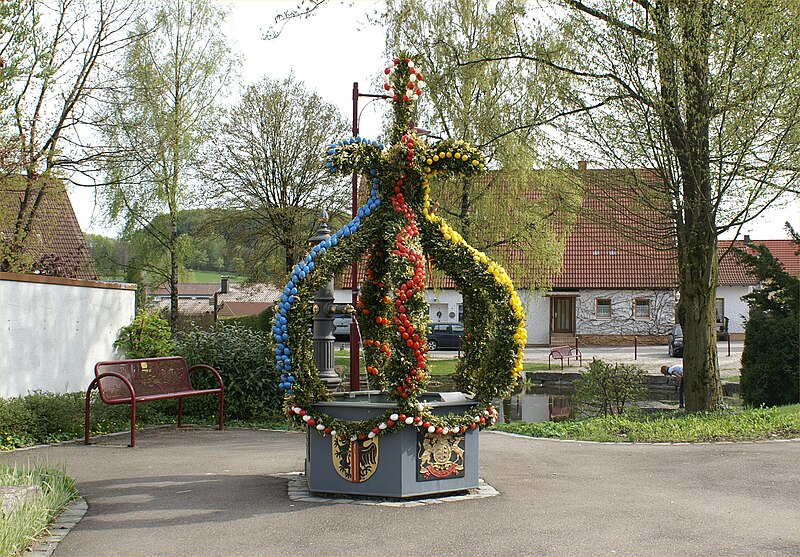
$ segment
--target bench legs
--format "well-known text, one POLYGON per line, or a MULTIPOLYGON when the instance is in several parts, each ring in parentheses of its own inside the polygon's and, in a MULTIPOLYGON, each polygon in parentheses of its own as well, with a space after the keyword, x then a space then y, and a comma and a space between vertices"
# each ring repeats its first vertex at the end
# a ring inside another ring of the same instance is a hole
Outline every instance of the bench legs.
MULTIPOLYGON (((221 392, 219 395, 219 410, 218 429, 221 430, 223 429, 224 419, 224 393, 221 392)), ((182 427, 182 418, 183 398, 178 398, 178 410, 177 427, 182 427)))
POLYGON ((219 397, 219 430, 223 430, 224 416, 224 392, 220 392, 219 397))
MULTIPOLYGON (((97 385, 99 378, 95 378, 90 384, 89 388, 87 390, 85 404, 85 430, 84 441, 85 445, 90 445, 90 424, 91 394, 97 385)), ((136 402, 135 397, 132 396, 131 411, 131 438, 130 447, 135 447, 136 435, 136 402)))

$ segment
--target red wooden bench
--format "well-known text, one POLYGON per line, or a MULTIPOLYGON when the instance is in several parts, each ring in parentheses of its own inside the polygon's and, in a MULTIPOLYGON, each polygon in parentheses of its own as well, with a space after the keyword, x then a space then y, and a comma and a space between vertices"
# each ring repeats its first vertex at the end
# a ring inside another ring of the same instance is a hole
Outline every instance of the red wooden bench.
POLYGON ((89 444, 90 424, 90 405, 92 392, 97 387, 102 401, 107 404, 131 404, 131 447, 135 447, 136 435, 136 404, 157 400, 178 398, 178 427, 182 426, 182 404, 183 398, 202 395, 219 395, 219 429, 223 430, 224 396, 224 387, 222 379, 218 372, 210 366, 200 364, 189 368, 183 357, 165 357, 159 358, 107 361, 98 362, 94 369, 95 377, 87 388, 85 411, 85 444, 89 444), (205 370, 212 373, 219 383, 219 387, 207 389, 194 389, 189 375, 196 370, 205 370))
POLYGON ((552 360, 561 360, 561 370, 564 366, 564 360, 567 360, 568 366, 570 360, 578 360, 582 366, 582 355, 580 351, 577 347, 569 346, 557 346, 555 347, 551 347, 548 362, 548 369, 550 369, 552 360))

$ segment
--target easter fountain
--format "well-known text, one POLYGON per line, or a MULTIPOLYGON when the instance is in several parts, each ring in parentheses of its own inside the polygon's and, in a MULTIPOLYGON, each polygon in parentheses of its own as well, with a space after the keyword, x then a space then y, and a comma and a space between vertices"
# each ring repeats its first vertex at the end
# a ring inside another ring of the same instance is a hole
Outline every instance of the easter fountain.
POLYGON ((426 87, 423 76, 409 56, 401 53, 385 71, 386 88, 393 100, 394 117, 388 145, 359 137, 344 139, 330 146, 326 165, 332 173, 362 172, 372 183, 371 193, 352 221, 319 243, 295 266, 282 295, 273 327, 276 344, 276 360, 288 414, 307 430, 306 476, 311 491, 392 497, 406 497, 470 489, 478 486, 479 430, 494 423, 498 414, 491 401, 509 395, 521 371, 526 336, 522 306, 505 269, 471 246, 431 208, 429 181, 438 174, 478 176, 487 170, 481 153, 464 141, 447 139, 429 145, 410 128, 416 103, 426 87), (355 261, 364 259, 367 270, 355 311, 362 332, 365 373, 379 392, 330 393, 318 374, 308 330, 314 294, 355 261), (430 393, 426 391, 428 305, 425 298, 428 262, 452 277, 462 294, 466 308, 464 353, 454 377, 462 393, 430 393))

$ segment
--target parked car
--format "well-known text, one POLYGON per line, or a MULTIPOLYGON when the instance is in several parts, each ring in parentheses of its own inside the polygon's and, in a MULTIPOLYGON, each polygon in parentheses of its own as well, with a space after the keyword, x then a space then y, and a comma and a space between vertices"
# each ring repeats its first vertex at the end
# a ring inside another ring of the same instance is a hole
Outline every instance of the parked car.
POLYGON ((670 338, 668 350, 671 357, 683 357, 683 344, 684 342, 682 329, 680 324, 675 324, 673 331, 669 334, 670 338))
POLYGON ((446 348, 455 349, 459 347, 461 337, 464 335, 464 325, 461 323, 433 323, 429 325, 429 332, 427 336, 428 349, 431 351, 437 350, 439 348, 446 348))

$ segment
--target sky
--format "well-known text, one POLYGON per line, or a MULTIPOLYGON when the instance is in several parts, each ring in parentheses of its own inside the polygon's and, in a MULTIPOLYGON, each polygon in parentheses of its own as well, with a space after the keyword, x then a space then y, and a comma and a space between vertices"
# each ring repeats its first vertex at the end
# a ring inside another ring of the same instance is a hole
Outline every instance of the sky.
MULTIPOLYGON (((232 47, 241 60, 241 74, 245 84, 257 81, 266 75, 274 79, 283 79, 293 72, 296 78, 340 109, 347 121, 352 122, 352 97, 353 83, 358 82, 360 92, 378 93, 373 84, 377 74, 387 65, 383 29, 368 22, 367 16, 380 6, 380 0, 354 0, 346 3, 339 0, 328 0, 310 18, 290 20, 276 39, 264 40, 263 36, 272 24, 276 15, 297 6, 297 1, 271 0, 238 0, 229 3, 231 12, 224 28, 232 47)), ((800 231, 800 204, 796 200, 788 208, 771 210, 741 232, 755 239, 784 239, 783 222, 789 221, 800 231)), ((85 232, 115 236, 115 228, 104 225, 95 206, 91 188, 73 188, 70 195, 79 223, 85 232)), ((382 123, 382 100, 371 102, 363 97, 360 101, 360 135, 369 138, 377 137, 382 123)), ((722 238, 732 238, 731 233, 722 238)))

